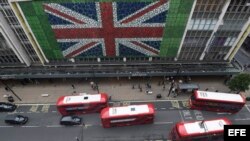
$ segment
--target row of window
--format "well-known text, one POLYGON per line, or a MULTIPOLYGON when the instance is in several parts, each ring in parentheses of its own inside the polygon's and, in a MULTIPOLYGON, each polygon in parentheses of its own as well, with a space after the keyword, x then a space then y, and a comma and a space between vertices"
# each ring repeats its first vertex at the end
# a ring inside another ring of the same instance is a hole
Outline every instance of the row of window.
MULTIPOLYGON (((2 12, 4 16, 7 20, 13 30, 17 36, 20 41, 21 41, 22 45, 32 61, 35 63, 36 62, 40 62, 39 58, 38 57, 31 44, 30 44, 28 39, 25 33, 21 27, 19 22, 14 13, 9 5, 7 0, 0 0, 0 4, 3 8, 2 7, 3 12, 2 12), (22 41, 24 41, 27 43, 22 43, 22 41)), ((5 61, 9 61, 7 60, 2 60, 5 61)))

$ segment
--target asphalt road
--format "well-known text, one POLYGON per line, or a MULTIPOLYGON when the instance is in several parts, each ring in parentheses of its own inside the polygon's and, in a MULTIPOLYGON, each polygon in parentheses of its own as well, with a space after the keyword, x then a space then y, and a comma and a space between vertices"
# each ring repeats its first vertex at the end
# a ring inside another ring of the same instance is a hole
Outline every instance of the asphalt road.
MULTIPOLYGON (((102 128, 99 116, 99 114, 92 114, 82 115, 85 126, 79 126, 67 127, 59 125, 59 122, 61 115, 57 113, 55 105, 19 105, 17 109, 14 113, 18 113, 23 115, 27 115, 30 119, 26 125, 21 126, 17 126, 9 125, 4 123, 4 117, 8 114, 14 114, 12 113, 0 113, 0 140, 3 141, 75 141, 77 136, 80 140, 82 135, 84 141, 145 141, 166 140, 170 131, 172 127, 176 122, 183 121, 197 120, 210 119, 221 117, 227 117, 232 120, 233 124, 250 124, 250 102, 238 113, 233 115, 229 114, 203 111, 189 110, 186 106, 186 101, 163 101, 159 102, 154 102, 155 107, 156 111, 156 115, 154 124, 144 125, 140 125, 124 127, 119 127, 106 129, 102 128)), ((136 104, 133 102, 124 102, 120 103, 113 103, 113 105, 121 105, 136 104)))

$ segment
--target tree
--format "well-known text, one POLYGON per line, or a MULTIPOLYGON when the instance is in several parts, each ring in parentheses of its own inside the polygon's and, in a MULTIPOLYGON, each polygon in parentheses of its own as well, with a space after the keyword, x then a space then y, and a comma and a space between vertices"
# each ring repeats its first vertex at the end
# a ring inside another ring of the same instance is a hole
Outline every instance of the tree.
POLYGON ((249 89, 250 81, 250 74, 242 73, 238 75, 233 78, 229 83, 229 88, 234 91, 244 91, 249 89))

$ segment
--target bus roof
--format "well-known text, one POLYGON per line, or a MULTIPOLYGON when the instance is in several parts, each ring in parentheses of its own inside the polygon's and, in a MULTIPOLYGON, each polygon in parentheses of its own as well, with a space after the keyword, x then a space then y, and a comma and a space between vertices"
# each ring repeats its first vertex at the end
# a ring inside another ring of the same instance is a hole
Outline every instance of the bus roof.
POLYGON ((152 104, 145 104, 141 105, 132 105, 128 106, 114 107, 108 107, 104 108, 101 112, 101 118, 103 119, 113 117, 119 117, 136 115, 145 114, 143 113, 148 114, 154 114, 154 105, 152 104))
POLYGON ((224 93, 216 92, 200 91, 196 91, 195 94, 196 92, 196 97, 197 99, 208 100, 222 101, 235 102, 245 103, 245 101, 243 97, 241 96, 243 95, 237 94, 224 93))
POLYGON ((198 136, 203 134, 207 134, 212 133, 210 134, 219 133, 223 133, 224 131, 224 125, 230 125, 231 123, 228 119, 224 118, 220 118, 222 119, 209 120, 205 121, 199 121, 183 123, 178 123, 177 126, 177 132, 178 132, 180 136, 184 137, 193 136, 198 136))
POLYGON ((144 113, 149 113, 149 108, 147 104, 143 105, 134 105, 119 107, 113 107, 109 109, 109 115, 112 116, 127 115, 134 115, 144 113))
POLYGON ((85 95, 69 96, 63 96, 61 100, 61 98, 59 98, 57 103, 64 104, 68 104, 81 103, 85 103, 96 102, 100 102, 101 100, 101 94, 83 94, 85 95))

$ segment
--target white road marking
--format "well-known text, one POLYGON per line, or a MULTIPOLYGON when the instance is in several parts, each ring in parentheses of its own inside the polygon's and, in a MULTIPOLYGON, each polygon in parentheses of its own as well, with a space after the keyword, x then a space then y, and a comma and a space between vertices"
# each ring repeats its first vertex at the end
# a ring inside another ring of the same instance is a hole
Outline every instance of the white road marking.
POLYGON ((130 105, 130 102, 129 101, 125 101, 121 104, 124 106, 126 106, 130 105))
POLYGON ((238 120, 239 121, 246 120, 250 120, 250 118, 247 118, 243 119, 234 119, 237 121, 238 120))
POLYGON ((189 101, 181 101, 182 105, 187 108, 189 108, 189 101))
POLYGON ((54 104, 46 104, 48 103, 40 104, 23 104, 19 103, 21 104, 15 104, 18 105, 23 106, 27 106, 40 105, 56 105, 54 104))
POLYGON ((219 112, 216 114, 221 115, 231 115, 231 113, 219 112))
POLYGON ((40 111, 47 113, 48 113, 48 112, 50 105, 43 105, 42 110, 40 111))
POLYGON ((167 108, 162 108, 160 109, 165 110, 167 108))
POLYGON ((184 121, 184 119, 181 113, 181 110, 178 110, 181 117, 182 121, 184 121))
POLYGON ((85 124, 83 127, 86 129, 89 127, 94 126, 91 124, 85 124))
POLYGON ((19 105, 15 105, 17 106, 15 110, 14 112, 13 110, 13 113, 17 113, 17 108, 18 110, 19 105))
POLYGON ((48 125, 45 127, 63 127, 60 125, 48 125))
POLYGON ((29 128, 39 127, 41 126, 39 126, 22 126, 20 127, 29 128))
POLYGON ((154 122, 154 124, 173 124, 175 122, 170 121, 172 122, 154 122))
POLYGON ((154 109, 157 110, 157 108, 154 109))
POLYGON ((245 106, 248 111, 249 113, 250 111, 250 110, 246 104, 245 106))
POLYGON ((51 112, 56 113, 58 111, 53 111, 51 112))
POLYGON ((39 105, 32 105, 32 106, 29 111, 34 112, 36 112, 38 108, 39 105))
POLYGON ((18 112, 21 113, 25 113, 23 112, 18 112))
POLYGON ((13 127, 15 126, 0 126, 0 128, 6 128, 13 127))
POLYGON ((179 109, 177 108, 180 108, 179 102, 177 100, 173 100, 171 101, 172 107, 179 109))

